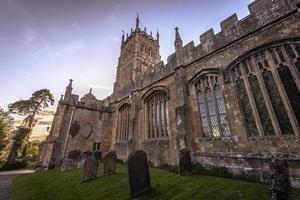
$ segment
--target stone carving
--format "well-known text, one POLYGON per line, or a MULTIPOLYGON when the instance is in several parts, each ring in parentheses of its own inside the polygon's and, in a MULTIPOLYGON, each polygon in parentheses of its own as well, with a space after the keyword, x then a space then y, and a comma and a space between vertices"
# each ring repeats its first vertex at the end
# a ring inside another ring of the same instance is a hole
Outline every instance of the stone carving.
POLYGON ((192 174, 192 168, 191 157, 190 153, 191 153, 189 149, 184 148, 179 151, 179 175, 182 176, 188 175, 192 174))
POLYGON ((139 150, 135 152, 130 154, 128 158, 128 170, 129 182, 130 196, 133 198, 137 197, 152 190, 151 185, 149 169, 148 161, 146 152, 142 151, 143 150, 139 150))
POLYGON ((289 173, 288 164, 286 160, 282 160, 274 158, 275 159, 272 159, 269 165, 270 171, 270 175, 269 179, 270 184, 269 189, 271 193, 271 199, 274 200, 291 200, 292 196, 291 195, 291 185, 289 177, 289 173))
POLYGON ((73 150, 68 153, 68 158, 76 160, 80 158, 81 152, 80 150, 73 150))
POLYGON ((71 125, 69 133, 73 139, 76 135, 77 135, 80 128, 80 126, 78 122, 76 120, 73 124, 72 122, 72 125, 71 125))
POLYGON ((61 172, 64 172, 72 170, 76 165, 76 161, 74 159, 66 158, 68 159, 64 159, 63 162, 61 169, 61 172))
POLYGON ((99 161, 94 158, 94 156, 90 155, 85 161, 83 167, 83 174, 81 182, 86 182, 91 180, 96 179, 97 175, 97 174, 98 169, 99 161))
POLYGON ((104 165, 104 169, 103 174, 104 176, 108 176, 116 174, 116 169, 117 155, 116 151, 110 151, 107 153, 106 154, 103 159, 104 165))
POLYGON ((86 139, 92 134, 93 130, 91 123, 87 122, 89 123, 87 123, 80 128, 80 134, 84 136, 85 140, 86 139))

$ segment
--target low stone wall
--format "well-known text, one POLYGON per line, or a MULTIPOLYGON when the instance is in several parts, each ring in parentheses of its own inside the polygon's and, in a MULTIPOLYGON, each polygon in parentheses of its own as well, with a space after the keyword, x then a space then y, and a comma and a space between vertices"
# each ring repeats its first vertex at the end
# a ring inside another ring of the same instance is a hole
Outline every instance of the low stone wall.
MULTIPOLYGON (((206 154, 198 153, 194 153, 192 157, 194 163, 199 163, 203 167, 207 169, 215 167, 225 167, 230 174, 234 177, 253 181, 268 182, 268 178, 270 173, 269 164, 274 155, 268 154, 255 154, 250 153, 246 154, 234 153, 206 154)), ((288 161, 289 170, 292 187, 296 188, 300 188, 300 156, 292 155, 285 155, 281 154, 275 156, 280 159, 284 159, 288 161)))

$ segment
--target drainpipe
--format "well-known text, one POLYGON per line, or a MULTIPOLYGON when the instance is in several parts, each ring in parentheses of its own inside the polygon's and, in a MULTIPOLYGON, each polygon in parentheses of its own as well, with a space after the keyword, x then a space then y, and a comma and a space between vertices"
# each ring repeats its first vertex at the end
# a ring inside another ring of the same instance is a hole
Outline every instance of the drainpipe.
POLYGON ((76 107, 72 107, 71 117, 70 118, 69 122, 66 136, 65 140, 65 144, 64 145, 62 158, 64 159, 66 148, 66 147, 68 143, 69 137, 69 133, 71 125, 72 119, 73 121, 73 116, 75 108, 76 107))

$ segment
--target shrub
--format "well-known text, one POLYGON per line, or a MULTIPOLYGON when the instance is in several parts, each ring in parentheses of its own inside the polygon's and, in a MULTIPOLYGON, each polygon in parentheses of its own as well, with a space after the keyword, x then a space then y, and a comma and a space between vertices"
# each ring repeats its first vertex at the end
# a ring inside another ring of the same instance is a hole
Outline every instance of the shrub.
POLYGON ((0 170, 1 171, 13 170, 18 169, 22 169, 27 168, 28 164, 27 166, 27 162, 23 161, 15 161, 13 162, 7 163, 2 166, 0 170))

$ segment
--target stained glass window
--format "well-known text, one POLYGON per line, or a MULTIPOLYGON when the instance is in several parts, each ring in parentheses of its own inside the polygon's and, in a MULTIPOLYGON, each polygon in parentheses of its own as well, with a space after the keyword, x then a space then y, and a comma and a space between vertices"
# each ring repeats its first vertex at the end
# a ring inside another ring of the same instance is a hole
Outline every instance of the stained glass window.
POLYGON ((129 104, 125 104, 119 108, 118 111, 117 131, 117 141, 127 141, 129 137, 129 131, 130 117, 130 113, 131 107, 129 104))
POLYGON ((299 104, 300 96, 299 91, 297 87, 290 71, 288 67, 286 66, 280 65, 282 66, 278 68, 278 71, 279 75, 284 87, 294 112, 297 120, 300 125, 300 102, 299 104))
POLYGON ((216 76, 211 77, 206 75, 204 78, 198 80, 195 85, 198 97, 199 111, 203 134, 203 137, 207 137, 211 136, 214 137, 218 137, 223 135, 226 136, 230 136, 230 132, 229 123, 226 116, 226 111, 225 104, 221 90, 216 76), (200 87, 201 85, 205 85, 205 89, 200 87), (212 81, 207 81, 210 79, 212 81))
POLYGON ((279 126, 281 130, 282 134, 293 134, 293 130, 291 125, 287 114, 282 101, 281 97, 280 97, 278 89, 274 80, 271 72, 269 71, 267 71, 262 74, 264 82, 266 86, 267 91, 270 98, 270 100, 276 116, 277 117, 279 126))
POLYGON ((257 78, 253 75, 248 78, 250 84, 251 90, 253 94, 254 99, 258 112, 262 125, 264 132, 265 135, 274 135, 274 131, 270 117, 262 94, 260 88, 257 78))
POLYGON ((243 112, 244 116, 246 129, 249 136, 254 136, 258 135, 257 127, 256 127, 254 115, 253 116, 252 110, 248 97, 244 83, 244 80, 240 79, 236 81, 236 84, 239 98, 243 112))
POLYGON ((145 111, 147 112, 145 116, 147 117, 146 121, 147 125, 144 127, 147 127, 145 135, 149 138, 159 138, 168 136, 168 119, 169 121, 168 114, 168 101, 166 92, 162 91, 158 91, 149 96, 145 101, 145 107, 151 109, 146 109, 145 111))

